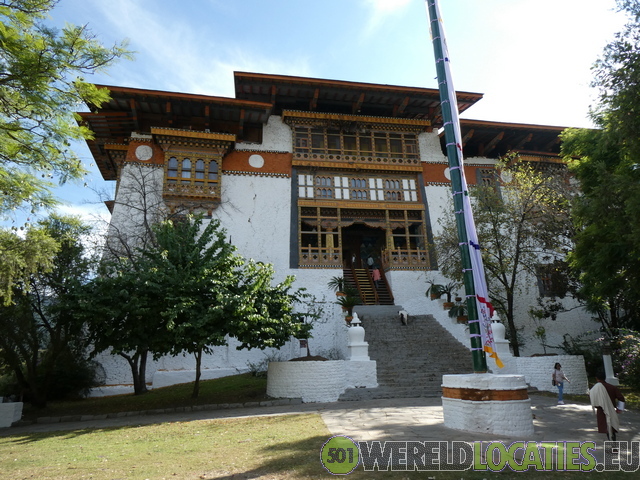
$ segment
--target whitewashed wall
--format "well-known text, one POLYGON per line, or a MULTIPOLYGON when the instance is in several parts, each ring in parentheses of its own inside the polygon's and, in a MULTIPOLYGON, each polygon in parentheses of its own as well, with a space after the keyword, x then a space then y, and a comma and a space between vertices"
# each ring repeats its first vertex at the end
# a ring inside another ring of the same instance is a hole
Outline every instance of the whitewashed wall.
MULTIPOLYGON (((274 264, 277 282, 287 275, 295 275, 297 287, 304 287, 315 297, 322 312, 322 318, 315 324, 309 344, 312 355, 321 355, 334 359, 345 359, 347 355, 347 330, 340 307, 335 304, 335 294, 326 287, 330 277, 341 274, 341 269, 290 269, 289 243, 291 228, 291 179, 284 176, 222 175, 222 202, 212 215, 220 220, 230 239, 243 257, 274 264)), ((411 315, 432 314, 465 346, 469 345, 467 329, 451 320, 438 301, 430 301, 425 295, 428 278, 447 283, 439 272, 410 271, 392 271, 387 274, 391 284, 397 305, 405 308, 411 315)), ((130 207, 136 199, 126 198, 138 190, 140 172, 147 172, 146 178, 155 192, 147 200, 160 208, 161 200, 162 168, 142 167, 127 165, 123 170, 111 224, 123 230, 141 220, 138 211, 130 207)), ((214 354, 203 357, 203 366, 208 375, 216 371, 246 371, 249 362, 258 363, 269 356, 284 360, 301 355, 298 342, 290 341, 280 352, 255 350, 249 351, 236 351, 233 341, 229 347, 216 347, 214 354)), ((237 143, 236 148, 241 150, 292 152, 292 130, 276 116, 271 116, 264 130, 262 143, 237 143)), ((561 315, 557 321, 544 323, 548 333, 548 343, 560 343, 564 333, 577 334, 582 331, 592 329, 595 325, 583 311, 577 310, 561 315)), ((531 335, 536 326, 527 315, 529 308, 535 305, 537 288, 534 281, 530 281, 531 291, 517 302, 517 323, 526 327, 524 335, 526 342, 521 354, 542 353, 542 348, 531 335)), ((432 229, 436 235, 441 231, 437 220, 450 205, 451 190, 449 185, 428 185, 424 190, 427 199, 432 229)), ((151 382, 156 372, 184 372, 188 382, 195 363, 191 355, 180 355, 148 362, 147 381, 151 382)), ((100 357, 107 373, 107 384, 116 385, 131 384, 130 368, 122 358, 104 355, 100 357)), ((441 150, 437 132, 421 133, 418 138, 422 162, 447 162, 441 150)), ((470 163, 491 164, 491 159, 473 158, 470 163)))
POLYGON ((256 143, 240 142, 236 144, 235 149, 240 150, 277 151, 280 152, 292 152, 293 140, 292 129, 282 121, 280 116, 272 115, 263 130, 263 139, 262 143, 256 143))

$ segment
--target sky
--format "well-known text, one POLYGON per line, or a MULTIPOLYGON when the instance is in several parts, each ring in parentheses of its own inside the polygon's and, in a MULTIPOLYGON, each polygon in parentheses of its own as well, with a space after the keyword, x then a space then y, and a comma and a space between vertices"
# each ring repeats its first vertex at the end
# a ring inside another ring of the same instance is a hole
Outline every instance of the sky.
MULTIPOLYGON (((47 22, 58 27, 68 23, 87 26, 103 44, 108 45, 127 39, 135 55, 133 61, 122 60, 105 72, 85 78, 97 84, 234 97, 233 71, 242 71, 416 87, 437 88, 434 56, 429 31, 429 22, 424 0, 66 0, 60 0, 47 22)), ((594 101, 591 66, 624 23, 624 15, 614 12, 615 0, 439 0, 449 51, 455 90, 485 94, 483 99, 463 114, 461 118, 558 126, 591 127, 587 110, 594 101)), ((106 190, 112 197, 116 185, 103 181, 85 144, 73 145, 90 172, 85 184, 66 184, 56 192, 68 204, 60 210, 66 213, 109 216, 93 190, 106 190)))

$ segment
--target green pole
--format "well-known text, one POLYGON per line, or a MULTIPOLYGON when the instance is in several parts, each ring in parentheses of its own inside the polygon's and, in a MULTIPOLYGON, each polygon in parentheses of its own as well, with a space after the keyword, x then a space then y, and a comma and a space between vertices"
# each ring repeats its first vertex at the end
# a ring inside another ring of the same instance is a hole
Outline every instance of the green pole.
POLYGON ((425 0, 429 14, 441 104, 441 112, 443 120, 454 205, 454 213, 456 222, 463 268, 463 273, 468 313, 473 367, 474 373, 486 373, 487 369, 486 357, 483 348, 480 325, 475 295, 475 288, 471 261, 469 253, 467 232, 465 222, 465 215, 472 215, 472 212, 465 212, 463 196, 469 193, 463 190, 461 166, 461 160, 456 143, 461 140, 456 139, 454 121, 458 121, 457 115, 453 115, 453 108, 457 108, 456 102, 455 91, 447 75, 445 53, 443 46, 444 42, 443 33, 440 28, 438 9, 435 0, 425 0))

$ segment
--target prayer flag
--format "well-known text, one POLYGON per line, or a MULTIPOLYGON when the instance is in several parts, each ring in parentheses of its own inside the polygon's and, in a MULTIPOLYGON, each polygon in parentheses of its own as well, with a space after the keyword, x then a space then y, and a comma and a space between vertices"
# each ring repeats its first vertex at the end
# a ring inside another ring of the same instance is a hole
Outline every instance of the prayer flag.
MULTIPOLYGON (((442 20, 437 2, 437 0, 425 0, 427 4, 427 11, 431 6, 435 9, 439 30, 439 35, 434 37, 434 28, 431 29, 432 41, 440 43, 442 58, 436 58, 436 64, 443 61, 444 78, 439 78, 439 82, 445 82, 447 98, 441 101, 442 109, 449 108, 450 115, 444 126, 452 127, 457 157, 457 162, 450 162, 450 170, 457 169, 460 175, 461 185, 461 192, 452 192, 456 195, 462 195, 462 212, 464 219, 467 243, 471 265, 462 267, 472 271, 473 283, 473 292, 467 292, 467 296, 475 298, 483 350, 494 360, 500 369, 504 366, 497 354, 491 326, 491 321, 494 311, 493 307, 489 300, 488 291, 482 259, 481 251, 474 220, 465 176, 462 146, 462 139, 457 102, 457 98, 452 79, 449 55, 442 20)), ((448 136, 446 142, 450 142, 448 136)), ((447 147, 452 145, 447 143, 447 147)))

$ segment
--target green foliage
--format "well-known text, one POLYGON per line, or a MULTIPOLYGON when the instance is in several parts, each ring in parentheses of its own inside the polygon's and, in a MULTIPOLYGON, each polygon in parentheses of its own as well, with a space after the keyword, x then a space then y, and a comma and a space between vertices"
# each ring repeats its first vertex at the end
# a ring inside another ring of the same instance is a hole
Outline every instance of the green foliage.
POLYGON ((640 118, 640 28, 639 21, 640 3, 636 0, 617 0, 618 8, 628 13, 629 21, 624 28, 604 50, 603 54, 594 67, 595 78, 592 84, 599 89, 599 101, 590 114, 600 130, 569 130, 563 133, 562 153, 571 163, 572 172, 579 182, 583 195, 576 198, 573 210, 577 233, 575 249, 571 256, 571 265, 578 273, 583 286, 580 292, 584 297, 590 310, 598 315, 605 328, 614 330, 618 328, 640 328, 640 225, 637 220, 640 216, 640 118))
POLYGON ((613 342, 615 347, 613 353, 614 365, 616 369, 619 379, 623 384, 637 389, 640 388, 640 333, 632 330, 621 330, 613 342))
POLYGON ((627 13, 628 21, 622 30, 615 35, 614 40, 606 46, 601 57, 596 62, 593 68, 594 76, 593 86, 597 87, 599 91, 599 104, 592 109, 592 116, 597 125, 616 134, 624 144, 624 148, 631 158, 639 158, 640 152, 640 118, 639 114, 640 82, 640 2, 636 0, 617 0, 618 9, 627 13))
POLYGON ((9 306, 12 301, 14 290, 18 285, 28 286, 30 277, 38 272, 50 270, 53 266, 54 256, 59 248, 58 243, 48 235, 45 228, 32 226, 26 230, 25 236, 21 236, 15 231, 4 228, 0 229, 0 269, 0 305, 9 306))
POLYGON ((353 291, 346 291, 344 296, 339 296, 336 300, 336 304, 341 306, 347 313, 348 316, 353 316, 353 308, 356 306, 361 304, 362 302, 357 290, 354 289, 353 291))
POLYGON ((147 352, 157 358, 166 354, 192 353, 196 360, 196 380, 193 395, 197 397, 202 353, 212 353, 215 346, 227 345, 230 336, 239 341, 238 349, 281 347, 292 337, 307 338, 312 325, 304 322, 311 298, 303 289, 293 290, 293 276, 273 285, 274 271, 271 265, 244 260, 226 240, 226 233, 215 219, 204 225, 202 218, 188 217, 180 222, 164 221, 154 227, 155 245, 138 251, 138 255, 128 259, 114 259, 104 263, 104 274, 95 280, 87 291, 81 306, 95 342, 95 352, 107 349, 126 358, 132 369, 136 393, 144 393, 144 370, 147 352))
POLYGON ((330 289, 336 292, 342 292, 345 287, 345 281, 343 277, 341 276, 334 276, 328 281, 327 285, 330 289))
POLYGON ((640 311, 640 227, 637 220, 640 216, 640 171, 634 170, 632 160, 625 152, 624 142, 617 140, 618 134, 606 130, 571 130, 563 133, 563 155, 576 158, 571 161, 571 169, 580 184, 584 194, 574 200, 573 216, 576 227, 576 246, 569 258, 572 266, 579 275, 582 286, 580 292, 585 299, 590 310, 598 315, 606 328, 639 327, 638 318, 640 311))
POLYGON ((50 190, 53 185, 49 179, 58 178, 61 182, 82 177, 84 171, 80 159, 69 147, 71 141, 92 138, 92 133, 78 121, 79 117, 74 114, 84 103, 98 106, 109 99, 108 91, 87 82, 81 77, 104 69, 121 57, 129 55, 124 44, 104 48, 86 27, 67 25, 60 31, 46 26, 43 21, 57 0, 13 0, 0 2, 0 193, 0 216, 6 216, 11 210, 25 206, 32 210, 56 205, 50 190))
POLYGON ((462 317, 467 315, 467 306, 466 302, 462 301, 456 301, 453 306, 449 309, 448 314, 450 318, 453 318, 462 317))
POLYGON ((90 275, 92 262, 87 256, 81 239, 89 230, 77 218, 52 216, 33 228, 45 235, 54 243, 56 254, 48 268, 36 269, 24 283, 14 284, 14 302, 0 307, 0 366, 4 372, 10 371, 14 374, 20 389, 34 405, 43 406, 51 394, 61 387, 56 384, 60 376, 62 365, 82 365, 88 343, 82 322, 76 315, 77 294, 90 275))
POLYGON ((602 335, 598 332, 586 332, 575 337, 568 334, 564 335, 562 344, 553 348, 560 348, 566 355, 581 355, 584 357, 586 373, 590 377, 594 377, 598 371, 603 369, 602 352, 602 335))
MULTIPOLYGON (((520 341, 514 316, 515 298, 527 285, 525 279, 528 275, 535 276, 537 267, 542 262, 562 258, 571 247, 572 226, 568 212, 568 207, 574 192, 568 180, 568 172, 561 166, 542 166, 522 161, 515 155, 508 155, 496 166, 503 179, 509 178, 500 185, 477 186, 471 190, 475 221, 479 238, 491 301, 507 322, 507 334, 511 339, 515 356, 519 355, 520 341)), ((462 270, 460 250, 455 220, 451 209, 442 218, 443 233, 435 240, 439 266, 444 275, 457 281, 462 281, 462 270)))

